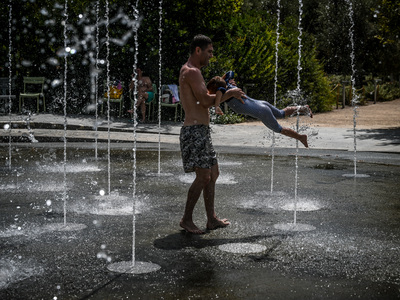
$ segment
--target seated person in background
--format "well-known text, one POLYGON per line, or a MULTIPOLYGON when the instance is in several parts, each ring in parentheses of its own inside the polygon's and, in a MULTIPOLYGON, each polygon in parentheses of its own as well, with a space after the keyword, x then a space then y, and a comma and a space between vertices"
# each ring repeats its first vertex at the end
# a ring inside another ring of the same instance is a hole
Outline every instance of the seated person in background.
MULTIPOLYGON (((265 126, 277 133, 280 133, 284 135, 295 139, 301 142, 304 146, 308 148, 307 135, 303 135, 290 128, 283 127, 278 123, 277 118, 280 119, 290 116, 296 113, 309 115, 312 119, 312 112, 308 105, 302 106, 293 106, 287 107, 281 110, 272 105, 266 101, 256 100, 251 98, 246 95, 246 98, 240 99, 232 98, 226 101, 227 105, 237 114, 248 115, 262 121, 265 126)), ((234 71, 229 71, 222 77, 226 82, 228 90, 237 86, 234 80, 234 71)))
POLYGON ((221 100, 222 96, 226 91, 227 84, 223 78, 219 76, 215 76, 208 82, 207 87, 209 94, 214 94, 216 95, 215 102, 215 110, 216 114, 220 115, 224 115, 220 107, 221 100))
MULTIPOLYGON (((137 99, 136 108, 140 107, 141 108, 142 120, 143 124, 145 121, 146 105, 146 102, 150 102, 152 101, 154 97, 154 93, 151 79, 147 76, 143 76, 143 71, 139 68, 136 69, 138 87, 137 88, 137 99)), ((131 93, 134 89, 134 75, 132 75, 132 80, 129 87, 131 93)), ((128 110, 129 113, 133 113, 133 110, 128 110)))

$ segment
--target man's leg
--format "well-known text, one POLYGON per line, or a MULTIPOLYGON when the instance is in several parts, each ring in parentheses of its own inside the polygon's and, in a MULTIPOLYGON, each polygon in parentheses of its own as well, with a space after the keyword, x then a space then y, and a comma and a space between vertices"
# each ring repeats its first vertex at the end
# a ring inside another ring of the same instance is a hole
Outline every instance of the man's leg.
POLYGON ((215 201, 215 187, 216 181, 219 175, 219 171, 218 164, 215 164, 211 169, 211 177, 209 182, 206 186, 203 191, 204 200, 207 216, 207 229, 211 230, 228 226, 231 223, 226 219, 218 219, 215 212, 214 199, 215 201))
POLYGON ((211 176, 212 171, 210 169, 206 169, 196 168, 196 177, 189 189, 184 214, 180 222, 180 226, 190 233, 197 234, 204 234, 204 231, 200 230, 193 222, 193 218, 192 217, 194 208, 203 190, 210 182, 211 176))

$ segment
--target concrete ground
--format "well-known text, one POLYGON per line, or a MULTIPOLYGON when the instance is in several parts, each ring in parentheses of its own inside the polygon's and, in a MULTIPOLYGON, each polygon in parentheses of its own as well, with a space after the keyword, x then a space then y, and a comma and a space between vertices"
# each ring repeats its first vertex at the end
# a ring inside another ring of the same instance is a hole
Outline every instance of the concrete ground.
MULTIPOLYGON (((127 120, 114 120, 109 128, 103 119, 98 125, 96 145, 93 118, 67 117, 67 144, 63 143, 64 117, 42 114, 27 120, 25 115, 12 116, 14 126, 11 132, 1 129, 0 156, 5 163, 1 165, 0 202, 1 209, 0 246, 0 299, 396 299, 400 298, 400 200, 399 196, 400 154, 400 136, 398 128, 374 129, 360 129, 357 133, 356 172, 358 176, 354 177, 354 136, 351 128, 303 127, 310 137, 310 149, 299 148, 290 140, 278 136, 272 161, 271 132, 258 125, 213 125, 213 142, 218 153, 221 173, 216 188, 216 208, 219 216, 230 219, 232 225, 198 236, 187 234, 179 228, 187 191, 193 178, 191 174, 184 174, 181 165, 178 140, 180 124, 164 123, 159 136, 157 124, 139 124, 137 131, 137 151, 133 152, 133 125, 127 120), (108 270, 113 263, 131 261, 134 254, 136 264, 150 262, 159 266, 159 270, 142 274, 127 274, 108 270), (158 138, 161 142, 160 164, 158 168, 158 138), (137 157, 135 177, 133 170, 133 154, 137 157), (296 156, 298 185, 296 189, 296 156)), ((199 201, 193 217, 197 225, 205 229, 204 205, 199 201)), ((10 116, 1 116, 2 129, 10 116)))

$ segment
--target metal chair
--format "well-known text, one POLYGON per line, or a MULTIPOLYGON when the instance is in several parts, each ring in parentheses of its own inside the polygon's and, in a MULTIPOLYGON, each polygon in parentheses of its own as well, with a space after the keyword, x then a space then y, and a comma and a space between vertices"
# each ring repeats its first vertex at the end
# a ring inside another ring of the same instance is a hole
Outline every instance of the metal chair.
POLYGON ((170 84, 172 85, 163 85, 161 89, 161 107, 170 107, 175 108, 175 114, 174 121, 177 122, 178 109, 180 106, 180 119, 182 119, 182 108, 179 101, 179 87, 176 85, 170 84), (172 98, 174 97, 176 102, 174 104, 172 98), (175 92, 172 91, 175 89, 175 92))
POLYGON ((155 107, 155 103, 157 98, 158 92, 156 84, 153 83, 152 85, 154 94, 154 96, 152 100, 145 103, 148 107, 148 119, 150 122, 150 118, 154 119, 151 113, 153 107, 153 114, 154 116, 155 107))
POLYGON ((9 78, 5 77, 1 77, 0 80, 0 101, 4 100, 5 105, 4 106, 4 112, 8 111, 7 110, 7 107, 9 107, 9 102, 10 98, 12 99, 16 99, 16 95, 13 95, 11 94, 14 86, 14 79, 12 79, 12 86, 10 91, 9 80, 9 78))
POLYGON ((23 81, 24 85, 24 92, 20 93, 19 100, 19 112, 21 112, 21 108, 24 103, 24 99, 27 98, 36 98, 37 102, 37 111, 39 114, 39 105, 40 97, 44 98, 43 99, 43 109, 44 113, 46 111, 45 98, 43 91, 44 89, 45 77, 24 77, 23 81))

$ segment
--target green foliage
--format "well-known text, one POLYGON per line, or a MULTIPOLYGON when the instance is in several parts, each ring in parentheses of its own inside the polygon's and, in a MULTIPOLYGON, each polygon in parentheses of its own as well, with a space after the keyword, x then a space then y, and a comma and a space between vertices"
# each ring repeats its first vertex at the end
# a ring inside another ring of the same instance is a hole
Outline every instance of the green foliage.
MULTIPOLYGON (((377 87, 377 101, 389 101, 400 98, 400 87, 398 83, 390 82, 385 82, 387 83, 379 84, 377 87)), ((366 87, 365 88, 366 92, 366 96, 368 100, 373 101, 374 99, 374 92, 375 90, 374 85, 372 82, 368 82, 366 87)))
POLYGON ((214 123, 217 124, 232 124, 241 123, 246 121, 245 117, 242 116, 232 112, 229 112, 223 115, 218 115, 215 120, 214 123))
POLYGON ((374 12, 378 20, 378 30, 379 34, 376 36, 382 43, 387 44, 394 44, 399 43, 400 25, 400 2, 395 0, 380 0, 378 5, 374 12))
MULTIPOLYGON (((249 84, 253 85, 251 98, 267 100, 273 103, 274 99, 275 53, 276 34, 273 21, 268 15, 249 14, 239 16, 235 16, 231 19, 230 28, 223 39, 214 44, 218 57, 212 60, 209 67, 204 70, 204 75, 207 80, 216 75, 223 75, 226 71, 235 70, 237 86, 244 87, 249 84)), ((324 73, 323 68, 316 57, 316 50, 314 41, 311 36, 304 34, 303 39, 301 66, 301 89, 303 93, 303 101, 307 101, 313 111, 318 112, 330 110, 335 100, 334 94, 330 90, 329 81, 324 73)), ((278 100, 284 98, 287 91, 296 89, 297 77, 298 51, 298 38, 297 24, 295 18, 288 18, 286 24, 282 25, 283 29, 280 38, 278 57, 278 100)), ((281 105, 293 104, 286 101, 280 101, 281 105)))
MULTIPOLYGON (((214 43, 215 56, 208 67, 202 71, 206 80, 230 70, 235 70, 237 83, 241 87, 252 85, 248 96, 274 102, 274 92, 276 24, 277 1, 273 0, 163 0, 162 21, 161 80, 163 84, 177 83, 181 66, 187 61, 190 42, 195 34, 202 33, 211 37, 214 43)), ((303 34, 302 38, 300 84, 302 96, 315 112, 329 110, 335 102, 335 92, 331 91, 333 87, 325 74, 351 75, 350 58, 348 0, 303 0, 303 34)), ((62 85, 52 87, 51 82, 55 79, 63 80, 64 71, 64 58, 60 52, 64 44, 64 3, 50 0, 37 1, 21 0, 15 5, 16 1, 9 1, 12 5, 12 73, 20 84, 24 75, 44 76, 48 79, 46 92, 49 96, 50 107, 57 108, 63 95, 62 85)), ((395 75, 400 72, 400 51, 399 34, 400 4, 393 0, 352 0, 355 20, 354 32, 356 47, 356 79, 359 87, 364 74, 395 75)), ((138 10, 141 17, 137 51, 133 36, 123 46, 112 42, 126 33, 126 26, 121 22, 112 22, 107 30, 111 40, 109 55, 110 66, 108 71, 105 64, 100 66, 102 83, 108 72, 111 77, 123 80, 127 86, 130 80, 136 56, 139 65, 158 86, 159 80, 159 19, 159 1, 139 0, 138 10)), ((296 89, 298 52, 298 1, 281 0, 280 40, 278 58, 277 94, 278 106, 286 104, 279 99, 289 99, 288 92, 296 89)), ((90 44, 81 44, 76 55, 68 56, 68 85, 69 109, 79 110, 90 101, 90 44)), ((84 39, 86 25, 95 24, 96 1, 92 0, 68 1, 67 44, 73 44, 84 39)), ((109 16, 111 20, 122 12, 130 19, 134 19, 134 2, 115 0, 109 0, 109 16)), ((0 76, 8 76, 8 31, 3 30, 0 34, 2 42, 0 46, 0 76)), ((103 22, 99 31, 100 39, 100 59, 106 59, 106 29, 103 22)), ((8 28, 9 5, 1 5, 0 10, 2 28, 8 28)), ((397 95, 396 89, 385 84, 381 89, 388 99, 397 95)), ((100 0, 99 14, 102 21, 105 17, 104 1, 100 0)))

